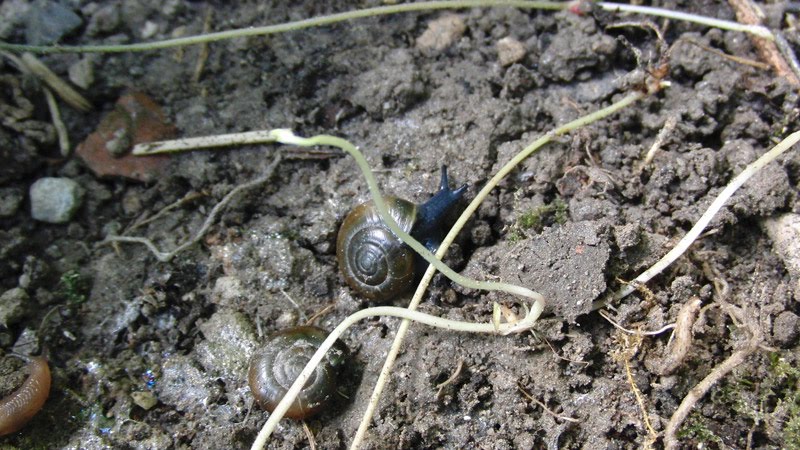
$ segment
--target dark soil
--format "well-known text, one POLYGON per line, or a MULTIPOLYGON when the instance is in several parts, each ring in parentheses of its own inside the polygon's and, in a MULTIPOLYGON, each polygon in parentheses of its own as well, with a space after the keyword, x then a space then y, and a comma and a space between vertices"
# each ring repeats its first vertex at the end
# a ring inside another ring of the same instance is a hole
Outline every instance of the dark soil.
MULTIPOLYGON (((681 306, 698 297, 703 306, 688 356, 673 374, 661 375, 671 332, 632 340, 592 309, 592 303, 636 276, 672 248, 733 176, 798 125, 798 90, 771 72, 725 59, 691 44, 688 40, 743 58, 759 59, 747 35, 678 22, 653 21, 665 30, 671 86, 607 119, 563 137, 532 156, 493 192, 445 259, 459 271, 476 278, 518 283, 543 292, 550 304, 533 333, 502 337, 459 334, 413 325, 363 448, 599 449, 638 448, 650 443, 642 408, 659 433, 688 391, 749 338, 748 324, 764 334, 763 347, 700 401, 679 435, 685 448, 773 448, 800 444, 800 398, 797 367, 800 278, 763 228, 765 218, 799 213, 800 154, 791 150, 738 192, 691 250, 641 291, 608 308, 608 314, 625 327, 650 332, 675 321, 681 306), (651 165, 642 167, 642 159, 670 116, 678 119, 651 165), (730 286, 725 301, 743 308, 751 323, 734 322, 718 302, 723 282, 730 286), (640 405, 629 381, 625 363, 643 399, 640 405), (440 389, 460 365, 461 373, 440 389)), ((248 358, 266 335, 324 311, 316 322, 328 330, 368 303, 346 287, 336 265, 334 239, 347 210, 369 196, 363 179, 351 158, 274 145, 175 154, 164 172, 150 183, 94 175, 80 159, 59 160, 56 142, 38 141, 2 126, 2 200, 19 206, 0 220, 0 286, 4 292, 21 287, 29 297, 0 329, 0 346, 6 352, 47 354, 54 377, 50 398, 40 414, 20 432, 0 439, 16 448, 248 448, 268 414, 255 407, 246 376, 248 358), (129 234, 150 237, 161 249, 171 249, 197 232, 213 206, 231 189, 261 175, 277 151, 287 154, 270 183, 236 197, 199 243, 162 264, 141 244, 98 245, 108 233, 124 230, 193 192, 199 196, 129 234), (49 225, 30 218, 27 188, 43 175, 73 178, 87 191, 82 208, 69 224, 49 225)), ((88 114, 61 108, 73 145, 85 139, 122 94, 137 91, 156 99, 183 137, 289 127, 299 135, 332 134, 349 139, 364 152, 385 191, 420 203, 438 188, 439 166, 447 164, 453 186, 468 184, 467 201, 513 155, 544 132, 624 97, 664 55, 653 32, 637 27, 606 29, 621 20, 642 20, 600 12, 584 15, 497 8, 386 16, 270 36, 211 43, 200 78, 193 82, 200 47, 92 56, 95 80, 84 92, 95 108, 88 114), (426 46, 422 37, 430 23, 448 14, 457 34, 426 46), (516 62, 501 66, 497 41, 510 36, 525 52, 516 62)), ((155 25, 151 40, 201 33, 208 13, 212 30, 263 25, 375 5, 381 2, 241 2, 121 1, 65 1, 84 21, 62 44, 137 42, 155 25)), ((399 321, 374 318, 357 324, 343 336, 354 360, 337 406, 308 421, 319 449, 346 448, 354 434, 399 321)), ((421 309, 437 316, 487 322, 493 300, 517 309, 517 298, 464 289, 437 275, 421 309)), ((300 424, 285 419, 268 447, 303 448, 309 444, 300 424)), ((656 5, 734 20, 726 3, 665 1, 656 5)), ((799 37, 779 4, 767 7, 767 20, 797 46, 799 37)), ((2 365, 4 394, 24 380, 24 365, 9 355, 2 365)), ((69 53, 41 58, 62 77, 83 56, 69 53)), ((49 121, 44 97, 24 80, 22 90, 34 105, 34 120, 49 121)), ((26 22, 18 17, 2 30, 4 40, 24 42, 26 22)), ((3 73, 23 77, 4 61, 3 73)), ((403 307, 409 296, 391 302, 403 307)))

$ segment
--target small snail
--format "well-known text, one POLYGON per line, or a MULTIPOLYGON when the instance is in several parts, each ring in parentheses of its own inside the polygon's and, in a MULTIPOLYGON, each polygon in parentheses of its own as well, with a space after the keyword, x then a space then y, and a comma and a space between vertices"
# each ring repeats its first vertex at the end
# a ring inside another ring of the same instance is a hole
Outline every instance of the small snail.
MULTIPOLYGON (((372 201, 368 201, 357 206, 346 216, 337 236, 337 260, 344 278, 353 290, 370 299, 384 301, 410 290, 416 277, 418 265, 414 251, 400 240, 388 227, 381 218, 372 201)), ((454 190, 449 188, 446 166, 442 166, 440 190, 428 201, 420 205, 392 196, 385 196, 384 199, 391 214, 400 227, 433 251, 439 246, 441 234, 441 223, 451 208, 459 201, 467 187, 466 185, 454 190)))
MULTIPOLYGON (((326 331, 313 326, 299 326, 279 331, 270 336, 265 345, 252 356, 248 373, 249 386, 259 406, 268 411, 273 411, 313 355, 328 335, 326 331)), ((341 341, 337 341, 328 352, 285 415, 294 419, 301 419, 309 417, 319 412, 332 401, 340 383, 337 379, 347 361, 349 352, 341 341)))

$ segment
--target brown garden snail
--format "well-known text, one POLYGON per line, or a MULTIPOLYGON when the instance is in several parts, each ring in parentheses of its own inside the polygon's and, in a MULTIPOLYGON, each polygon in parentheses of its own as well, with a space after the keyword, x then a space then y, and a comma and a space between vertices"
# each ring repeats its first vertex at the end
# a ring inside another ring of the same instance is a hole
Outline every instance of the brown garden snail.
MULTIPOLYGON (((329 334, 320 328, 312 326, 299 326, 279 331, 270 336, 265 345, 252 356, 248 373, 249 385, 258 404, 264 409, 272 412, 286 393, 312 356, 329 334)), ((285 415, 294 419, 304 419, 317 413, 331 403, 341 383, 338 379, 350 354, 344 344, 338 340, 328 352, 285 415)))
POLYGON ((0 400, 0 436, 15 432, 22 428, 28 421, 32 419, 43 406, 49 394, 51 382, 51 376, 47 359, 41 356, 31 357, 28 364, 29 374, 26 380, 16 391, 0 400))
MULTIPOLYGON (((420 265, 413 250, 405 244, 391 231, 381 218, 372 201, 368 201, 357 206, 346 216, 337 236, 337 260, 344 279, 353 290, 370 299, 384 301, 408 291, 413 285, 420 265)), ((426 202, 420 205, 392 196, 385 196, 384 199, 391 214, 400 227, 426 246, 430 251, 435 251, 440 242, 441 223, 450 210, 461 198, 467 186, 452 190, 449 186, 446 166, 442 166, 440 187, 438 192, 426 202)))

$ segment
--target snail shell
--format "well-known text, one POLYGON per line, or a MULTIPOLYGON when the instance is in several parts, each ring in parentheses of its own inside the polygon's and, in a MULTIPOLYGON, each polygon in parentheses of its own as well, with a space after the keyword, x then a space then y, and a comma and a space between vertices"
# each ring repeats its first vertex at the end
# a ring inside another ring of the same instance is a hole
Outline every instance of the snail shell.
MULTIPOLYGON (((345 219, 337 237, 337 258, 343 275, 347 283, 364 297, 375 300, 386 300, 407 291, 413 285, 415 273, 413 250, 403 243, 386 225, 371 201, 357 205, 345 219)), ((417 212, 417 204, 395 197, 384 197, 390 213, 404 231, 411 232, 417 212)))
MULTIPOLYGON (((369 201, 356 206, 344 219, 337 238, 337 260, 344 279, 359 294, 372 300, 385 301, 402 294, 412 288, 421 265, 414 251, 391 231, 380 216, 373 202, 369 201)), ((420 205, 392 196, 385 196, 384 199, 391 215, 402 229, 423 243, 433 252, 438 247, 442 221, 449 211, 460 199, 466 189, 466 185, 454 190, 449 188, 446 166, 442 166, 440 189, 431 199, 420 205)))
MULTIPOLYGON (((272 412, 286 393, 307 363, 328 335, 327 331, 311 326, 300 326, 279 331, 270 336, 265 345, 252 356, 248 373, 248 382, 255 398, 260 407, 268 411, 272 412)), ((318 366, 285 415, 294 419, 301 419, 309 417, 319 412, 334 399, 339 383, 338 378, 347 360, 349 352, 341 341, 337 341, 318 366)))
POLYGON ((26 380, 16 391, 0 400, 0 436, 15 432, 22 428, 28 421, 32 419, 43 406, 49 395, 51 380, 51 376, 47 359, 40 356, 31 358, 28 364, 29 374, 26 380))

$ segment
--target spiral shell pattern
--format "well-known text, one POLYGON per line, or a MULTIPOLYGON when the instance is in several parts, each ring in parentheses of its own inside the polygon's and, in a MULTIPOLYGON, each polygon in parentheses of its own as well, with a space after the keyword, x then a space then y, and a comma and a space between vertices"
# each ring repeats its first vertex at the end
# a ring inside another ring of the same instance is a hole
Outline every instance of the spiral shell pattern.
MULTIPOLYGON (((413 284, 415 272, 413 251, 400 240, 387 226, 380 217, 371 201, 355 207, 344 220, 337 239, 337 259, 345 281, 361 295, 370 299, 382 301, 387 300, 408 290, 413 284)), ((410 232, 415 220, 416 204, 394 197, 385 197, 386 202, 392 216, 405 231, 410 232)))
MULTIPOLYGON (((271 412, 277 405, 327 336, 327 332, 319 328, 311 326, 301 326, 280 331, 272 335, 264 346, 252 356, 248 374, 249 385, 259 406, 271 412)), ((333 399, 338 387, 338 378, 347 359, 348 351, 341 341, 337 341, 309 379, 285 416, 296 419, 303 419, 318 413, 333 399)))

